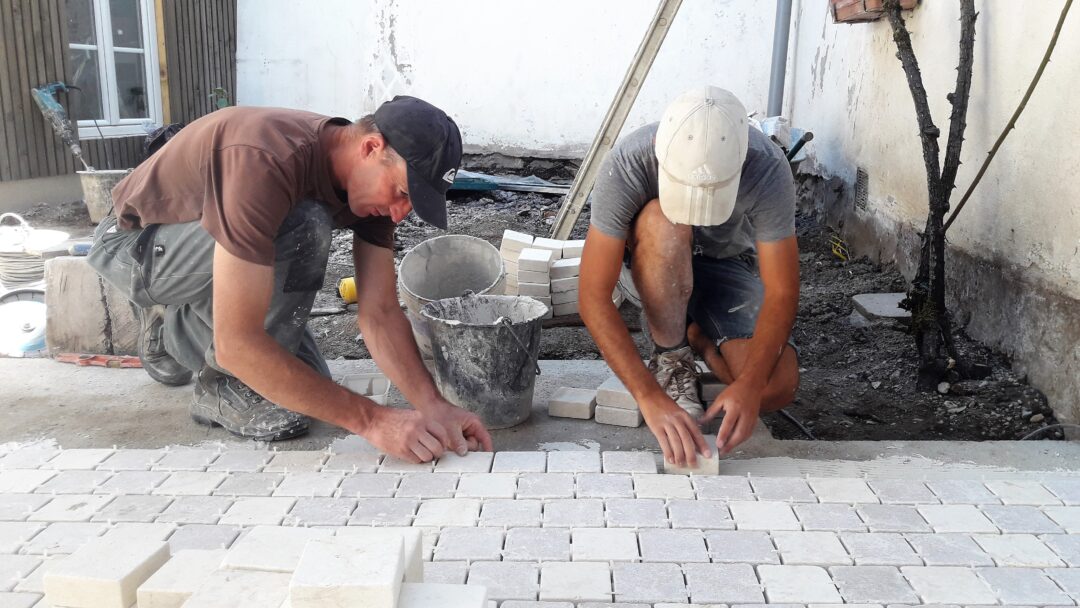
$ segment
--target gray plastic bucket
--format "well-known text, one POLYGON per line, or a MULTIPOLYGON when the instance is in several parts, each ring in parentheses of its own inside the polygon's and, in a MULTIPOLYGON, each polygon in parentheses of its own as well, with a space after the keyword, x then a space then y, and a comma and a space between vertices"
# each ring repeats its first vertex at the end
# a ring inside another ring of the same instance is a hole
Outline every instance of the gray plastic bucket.
POLYGON ((464 297, 440 300, 424 306, 421 314, 428 321, 431 332, 436 384, 443 396, 452 403, 477 414, 489 429, 510 428, 525 421, 531 413, 539 352, 542 321, 548 307, 530 297, 468 295, 464 297))
POLYGON ((92 223, 97 224, 113 209, 114 203, 111 193, 113 187, 129 174, 130 170, 110 170, 76 171, 80 178, 85 203, 92 223))
POLYGON ((428 359, 432 358, 431 335, 428 323, 420 313, 422 307, 431 302, 462 296, 470 292, 479 295, 490 293, 501 293, 505 274, 503 263, 498 249, 482 239, 464 235, 447 235, 424 241, 409 251, 403 258, 398 270, 399 294, 406 307, 416 341, 423 356, 428 359))

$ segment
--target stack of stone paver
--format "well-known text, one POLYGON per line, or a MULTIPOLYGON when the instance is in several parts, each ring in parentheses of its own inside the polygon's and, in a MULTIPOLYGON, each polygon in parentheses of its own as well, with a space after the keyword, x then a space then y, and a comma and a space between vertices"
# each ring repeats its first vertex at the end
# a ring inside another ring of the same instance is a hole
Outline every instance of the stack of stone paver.
POLYGON ((550 316, 562 316, 578 313, 577 290, 581 254, 584 247, 584 240, 571 240, 567 241, 534 236, 506 229, 503 235, 500 252, 507 271, 506 294, 533 297, 548 306, 551 312, 550 316))
POLYGON ((375 555, 392 581, 400 579, 398 606, 471 606, 446 602, 443 589, 425 592, 436 601, 417 600, 416 582, 484 587, 497 608, 571 608, 611 602, 641 606, 790 604, 803 607, 830 604, 988 606, 1075 606, 1080 600, 1080 479, 1068 473, 1020 474, 1008 479, 972 479, 973 470, 943 467, 930 479, 755 477, 659 474, 655 453, 590 451, 474 453, 419 465, 367 453, 279 452, 240 449, 72 450, 28 446, 0 455, 0 607, 49 606, 41 594, 81 564, 97 562, 116 579, 107 587, 122 594, 149 569, 157 570, 135 586, 167 603, 139 600, 139 606, 178 606, 179 580, 202 580, 183 606, 281 606, 292 589, 308 585, 312 594, 333 593, 366 570, 357 563, 375 555), (160 568, 165 543, 172 556, 160 568))
POLYGON ((636 400, 617 377, 613 376, 599 386, 596 392, 596 399, 595 418, 598 423, 628 427, 637 427, 642 424, 643 418, 636 400))

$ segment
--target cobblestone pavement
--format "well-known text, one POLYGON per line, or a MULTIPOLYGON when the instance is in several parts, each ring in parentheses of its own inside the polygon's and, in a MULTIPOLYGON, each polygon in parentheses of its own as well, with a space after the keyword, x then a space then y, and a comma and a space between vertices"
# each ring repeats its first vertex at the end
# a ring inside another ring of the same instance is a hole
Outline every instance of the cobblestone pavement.
POLYGON ((414 465, 368 453, 290 452, 178 448, 156 450, 60 449, 34 446, 17 449, 0 458, 0 607, 41 605, 42 577, 51 564, 95 537, 163 539, 173 550, 230 548, 255 526, 307 527, 322 535, 360 526, 414 526, 424 533, 425 581, 483 585, 500 608, 566 608, 614 602, 627 606, 791 604, 1067 606, 1080 603, 1080 478, 1051 474, 1003 479, 938 479, 919 481, 894 479, 702 476, 666 475, 658 472, 656 455, 642 452, 499 452, 447 458, 434 464, 414 465))

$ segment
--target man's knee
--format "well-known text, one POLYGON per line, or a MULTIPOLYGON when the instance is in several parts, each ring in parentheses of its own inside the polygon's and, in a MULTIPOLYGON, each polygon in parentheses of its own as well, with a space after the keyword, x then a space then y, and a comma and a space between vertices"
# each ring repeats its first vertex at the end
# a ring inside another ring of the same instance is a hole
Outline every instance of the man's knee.
MULTIPOLYGON (((789 359, 786 352, 781 365, 778 365, 771 378, 763 399, 763 408, 772 411, 781 409, 792 403, 799 386, 800 376, 797 360, 792 352, 789 359)), ((785 349, 791 349, 790 345, 785 349)))
POLYGON ((693 229, 690 225, 673 224, 663 212, 658 199, 653 199, 645 205, 635 218, 632 227, 633 237, 630 241, 630 245, 633 250, 638 246, 643 246, 657 253, 668 252, 674 254, 687 252, 692 245, 693 237, 693 229))

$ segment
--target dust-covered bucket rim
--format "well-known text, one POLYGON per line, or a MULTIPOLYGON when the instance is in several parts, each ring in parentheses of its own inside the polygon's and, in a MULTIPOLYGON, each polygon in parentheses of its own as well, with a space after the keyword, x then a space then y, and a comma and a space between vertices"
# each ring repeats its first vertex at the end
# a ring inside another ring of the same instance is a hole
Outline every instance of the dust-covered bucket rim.
POLYGON ((547 306, 535 298, 528 296, 477 294, 470 293, 463 296, 442 299, 430 302, 424 305, 420 311, 421 316, 430 321, 470 327, 492 327, 503 324, 499 320, 505 317, 500 317, 489 323, 476 323, 438 317, 433 315, 431 310, 433 306, 444 302, 469 298, 479 298, 497 300, 528 300, 537 307, 539 311, 536 315, 521 321, 511 321, 511 325, 515 326, 531 323, 541 319, 547 312, 547 306))
MULTIPOLYGON (((443 235, 424 240, 408 250, 402 258, 397 270, 397 283, 399 288, 407 292, 410 297, 431 303, 439 300, 430 300, 412 291, 401 278, 401 266, 405 265, 407 259, 418 249, 444 239, 468 240, 477 241, 492 248, 498 256, 498 249, 493 245, 487 241, 481 238, 469 235, 455 234, 443 235)), ((487 292, 495 287, 502 281, 506 271, 503 264, 501 271, 496 279, 488 285, 483 288, 483 292, 487 292)))

